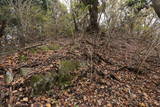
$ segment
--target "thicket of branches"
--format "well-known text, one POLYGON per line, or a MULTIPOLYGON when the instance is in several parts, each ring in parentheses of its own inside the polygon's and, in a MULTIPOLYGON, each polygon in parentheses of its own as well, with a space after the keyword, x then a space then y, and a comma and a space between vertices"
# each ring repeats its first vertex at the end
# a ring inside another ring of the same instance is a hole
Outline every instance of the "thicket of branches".
POLYGON ((88 32, 89 33, 99 33, 103 32, 107 33, 107 32, 111 33, 121 32, 125 33, 129 36, 131 35, 141 37, 153 39, 152 37, 156 37, 157 33, 159 29, 159 24, 160 22, 157 16, 159 16, 160 12, 159 5, 159 0, 153 0, 153 4, 150 0, 108 0, 110 1, 102 0, 76 0, 64 1, 63 3, 58 0, 0 0, 0 42, 0 48, 5 51, 19 47, 24 47, 28 44, 33 43, 53 37, 62 35, 68 36, 72 36, 76 33, 88 32), (68 3, 67 7, 64 2, 68 3), (155 11, 157 14, 156 16, 155 11))

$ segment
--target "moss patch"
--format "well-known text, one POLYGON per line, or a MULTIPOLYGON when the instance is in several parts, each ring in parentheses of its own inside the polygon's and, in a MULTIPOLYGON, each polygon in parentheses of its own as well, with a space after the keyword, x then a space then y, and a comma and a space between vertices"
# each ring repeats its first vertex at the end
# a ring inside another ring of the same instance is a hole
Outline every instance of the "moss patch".
POLYGON ((62 60, 64 61, 60 61, 60 72, 71 72, 77 69, 78 69, 79 65, 79 62, 78 61, 68 60, 62 60))
POLYGON ((73 80, 74 76, 71 74, 72 72, 73 71, 77 69, 78 69, 79 65, 79 62, 78 61, 68 60, 62 60, 64 61, 60 61, 60 65, 58 77, 58 81, 57 81, 60 86, 64 87, 70 85, 72 80, 73 80))
POLYGON ((53 86, 58 86, 62 88, 64 88, 70 85, 71 85, 71 83, 74 77, 71 73, 73 71, 77 69, 78 69, 79 65, 80 64, 76 61, 66 60, 62 61, 60 61, 60 65, 59 70, 58 72, 54 71, 51 71, 44 74, 37 74, 32 76, 29 82, 29 86, 33 87, 32 88, 32 93, 31 95, 33 96, 41 94, 41 93, 49 91, 53 86))
POLYGON ((32 88, 32 96, 41 94, 42 93, 49 90, 53 87, 56 76, 57 75, 53 75, 53 74, 49 72, 45 74, 37 74, 32 76, 30 80, 29 84, 32 88))
POLYGON ((34 54, 38 53, 38 49, 36 48, 32 48, 28 50, 30 51, 29 52, 33 53, 34 54))
POLYGON ((43 45, 45 46, 40 46, 39 49, 43 51, 47 51, 50 50, 47 45, 43 45))
POLYGON ((48 45, 40 46, 39 49, 45 51, 52 50, 56 50, 60 49, 60 45, 56 44, 50 44, 48 45))
POLYGON ((23 61, 27 61, 28 59, 27 55, 20 55, 19 58, 19 60, 23 62, 23 61))
POLYGON ((51 50, 56 50, 60 49, 60 45, 56 44, 52 44, 47 47, 51 50))

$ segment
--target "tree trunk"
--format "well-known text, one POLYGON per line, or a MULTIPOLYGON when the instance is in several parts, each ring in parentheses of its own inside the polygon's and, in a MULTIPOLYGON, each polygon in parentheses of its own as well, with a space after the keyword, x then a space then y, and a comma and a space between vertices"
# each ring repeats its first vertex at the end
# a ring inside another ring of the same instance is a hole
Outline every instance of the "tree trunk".
POLYGON ((87 30, 87 31, 91 32, 89 31, 98 32, 99 30, 98 15, 98 7, 99 3, 98 0, 82 0, 82 1, 84 5, 89 6, 89 10, 90 22, 88 27, 87 30))
POLYGON ((99 32, 99 25, 97 21, 98 21, 98 0, 94 0, 96 1, 93 1, 93 3, 90 7, 89 9, 90 19, 90 24, 89 29, 92 31, 93 30, 97 32, 98 30, 99 32))
POLYGON ((160 0, 152 0, 153 7, 159 18, 160 18, 160 0))
POLYGON ((0 39, 4 34, 4 33, 6 27, 6 23, 7 25, 6 21, 1 21, 0 26, 0 39))

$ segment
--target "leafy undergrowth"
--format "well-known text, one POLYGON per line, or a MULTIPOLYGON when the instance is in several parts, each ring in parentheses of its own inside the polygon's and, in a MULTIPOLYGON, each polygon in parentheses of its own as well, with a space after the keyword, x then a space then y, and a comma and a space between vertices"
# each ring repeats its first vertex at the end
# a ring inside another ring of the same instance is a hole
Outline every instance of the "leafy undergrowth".
POLYGON ((125 39, 115 39, 110 44, 106 44, 106 41, 103 39, 87 39, 79 40, 74 43, 69 39, 60 39, 56 42, 48 45, 30 49, 22 52, 13 54, 6 57, 2 59, 0 66, 1 72, 9 72, 13 77, 13 81, 10 77, 10 81, 4 82, 6 75, 2 73, 0 75, 0 104, 4 105, 9 104, 13 106, 27 106, 34 104, 40 105, 44 105, 48 107, 53 106, 71 106, 75 107, 94 106, 101 106, 106 105, 106 107, 114 107, 125 106, 136 107, 134 106, 145 107, 152 106, 156 107, 160 106, 160 71, 159 69, 160 65, 160 61, 154 54, 149 56, 140 69, 137 68, 138 64, 140 61, 140 55, 136 53, 142 51, 140 50, 146 48, 145 45, 141 41, 133 39, 125 39))

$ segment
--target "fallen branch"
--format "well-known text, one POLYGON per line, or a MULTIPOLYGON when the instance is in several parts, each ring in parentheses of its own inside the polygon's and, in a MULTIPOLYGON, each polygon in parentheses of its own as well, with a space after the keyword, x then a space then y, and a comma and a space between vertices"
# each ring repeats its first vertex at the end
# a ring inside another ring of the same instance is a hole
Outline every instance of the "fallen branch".
MULTIPOLYGON (((109 58, 106 59, 104 58, 99 54, 95 52, 94 53, 92 57, 92 59, 93 59, 98 60, 98 62, 102 61, 110 65, 116 66, 120 69, 114 70, 114 72, 124 71, 122 70, 127 70, 134 73, 139 74, 141 74, 145 72, 141 70, 140 71, 137 67, 127 66, 121 65, 117 63, 115 63, 110 60, 109 59, 109 58)), ((89 58, 89 55, 85 54, 85 56, 89 58)), ((93 60, 93 61, 94 61, 95 60, 93 60)))
POLYGON ((52 42, 52 39, 48 40, 42 41, 41 42, 27 46, 27 47, 20 48, 13 50, 5 52, 1 52, 0 55, 0 60, 4 57, 11 54, 18 52, 20 52, 33 48, 44 45, 48 44, 51 40, 52 42))

